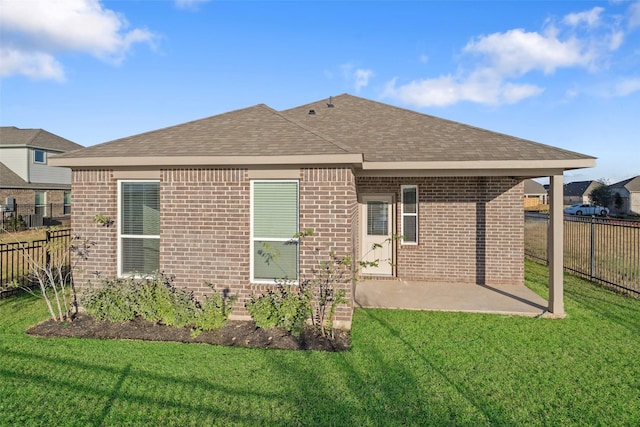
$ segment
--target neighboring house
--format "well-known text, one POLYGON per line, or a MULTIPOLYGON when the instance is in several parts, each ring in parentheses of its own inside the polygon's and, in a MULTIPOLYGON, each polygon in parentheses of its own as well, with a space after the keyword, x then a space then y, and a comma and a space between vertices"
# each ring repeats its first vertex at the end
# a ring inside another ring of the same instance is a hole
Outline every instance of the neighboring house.
MULTIPOLYGON (((192 290, 197 297, 207 292, 206 282, 240 296, 233 314, 248 317, 243 303, 252 295, 273 287, 275 279, 286 277, 294 281, 308 279, 317 265, 316 248, 321 248, 320 257, 325 260, 330 247, 337 255, 369 260, 391 260, 360 271, 360 275, 389 280, 389 286, 399 286, 400 280, 491 285, 524 284, 524 218, 522 214, 523 182, 526 178, 548 176, 551 184, 550 257, 550 312, 562 316, 562 230, 562 186, 564 170, 595 166, 595 158, 345 94, 280 112, 262 104, 97 145, 50 159, 53 164, 72 168, 74 200, 72 216, 73 233, 97 242, 90 258, 79 261, 79 272, 73 277, 78 288, 94 278, 163 272, 174 277, 174 284, 192 290), (99 227, 93 220, 98 213, 114 221, 113 227, 99 227), (300 245, 293 237, 298 230, 315 230, 300 245)), ((340 285, 346 290, 348 303, 336 311, 336 325, 351 326, 354 285, 349 279, 340 285)))
POLYGON ((69 214, 71 199, 71 172, 70 168, 51 166, 48 159, 52 155, 59 154, 83 148, 78 144, 41 129, 21 129, 14 127, 0 127, 0 205, 6 214, 18 208, 18 213, 22 215, 36 214, 42 217, 60 217, 69 214))
POLYGON ((582 204, 586 204, 590 203, 590 195, 593 190, 603 185, 601 182, 590 180, 592 181, 580 181, 568 183, 564 185, 564 205, 582 204))
POLYGON ((640 215, 640 176, 636 176, 613 184, 609 186, 614 194, 614 202, 609 206, 611 213, 617 214, 640 215), (619 208, 616 204, 616 199, 619 199, 619 208), (616 193, 620 197, 615 197, 616 193))
POLYGON ((547 191, 543 185, 535 181, 527 178, 524 182, 524 209, 534 209, 542 205, 548 205, 548 195, 547 191))

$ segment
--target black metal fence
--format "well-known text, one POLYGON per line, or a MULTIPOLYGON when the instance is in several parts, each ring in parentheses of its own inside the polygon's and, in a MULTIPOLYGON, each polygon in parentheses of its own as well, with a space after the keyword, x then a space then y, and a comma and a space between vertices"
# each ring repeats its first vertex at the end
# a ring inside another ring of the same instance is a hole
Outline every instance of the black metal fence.
POLYGON ((57 225, 68 225, 70 219, 71 205, 59 203, 49 203, 44 205, 28 204, 16 204, 10 207, 11 211, 3 210, 0 213, 0 229, 14 232, 32 228, 57 225))
MULTIPOLYGON (((618 289, 625 292, 640 296, 640 222, 628 221, 606 218, 571 216, 564 216, 564 268, 574 274, 618 289)), ((548 263, 547 247, 549 215, 525 213, 525 255, 538 261, 548 263)))
POLYGON ((66 270, 70 270, 70 244, 71 234, 70 229, 45 231, 45 239, 23 242, 0 243, 0 269, 1 273, 0 284, 0 297, 14 293, 18 287, 27 287, 35 283, 32 273, 34 265, 45 266, 57 265, 66 270))

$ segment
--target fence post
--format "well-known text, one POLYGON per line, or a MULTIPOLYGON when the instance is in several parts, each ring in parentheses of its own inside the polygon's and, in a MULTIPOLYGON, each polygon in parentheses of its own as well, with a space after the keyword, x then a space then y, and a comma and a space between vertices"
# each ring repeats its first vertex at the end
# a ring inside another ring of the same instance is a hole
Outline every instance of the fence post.
POLYGON ((595 215, 592 215, 590 225, 590 280, 593 280, 595 277, 595 215))
POLYGON ((45 242, 46 240, 45 247, 45 252, 46 250, 45 259, 45 265, 47 270, 48 270, 50 265, 51 259, 51 247, 50 243, 51 239, 50 231, 46 229, 45 236, 45 242))

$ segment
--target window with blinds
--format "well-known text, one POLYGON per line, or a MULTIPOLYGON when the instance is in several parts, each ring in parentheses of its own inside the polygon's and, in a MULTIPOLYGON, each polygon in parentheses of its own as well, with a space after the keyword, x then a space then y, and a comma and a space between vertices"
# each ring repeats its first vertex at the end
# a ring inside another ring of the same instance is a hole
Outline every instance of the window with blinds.
POLYGON ((252 215, 251 229, 252 243, 251 263, 252 267, 252 281, 260 283, 272 283, 277 279, 298 280, 298 240, 293 237, 298 231, 298 181, 251 181, 252 215))
POLYGON ((402 210, 402 243, 409 244, 418 244, 418 197, 417 186, 413 185, 402 186, 402 204, 401 202, 402 210))
POLYGON ((119 275, 149 275, 159 271, 160 216, 160 184, 156 181, 121 181, 119 189, 119 275))

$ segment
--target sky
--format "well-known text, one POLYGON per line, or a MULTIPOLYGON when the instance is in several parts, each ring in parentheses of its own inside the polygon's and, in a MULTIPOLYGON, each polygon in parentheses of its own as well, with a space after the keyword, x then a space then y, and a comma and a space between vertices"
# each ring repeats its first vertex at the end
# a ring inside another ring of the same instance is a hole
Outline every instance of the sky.
POLYGON ((565 172, 565 182, 596 179, 613 183, 640 174, 640 1, 329 1, 107 0, 0 0, 0 125, 42 129, 87 146, 263 103, 280 110, 346 93, 597 157, 597 167, 565 172))

